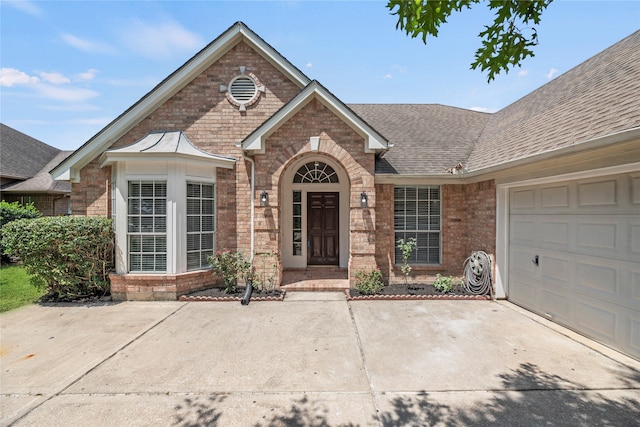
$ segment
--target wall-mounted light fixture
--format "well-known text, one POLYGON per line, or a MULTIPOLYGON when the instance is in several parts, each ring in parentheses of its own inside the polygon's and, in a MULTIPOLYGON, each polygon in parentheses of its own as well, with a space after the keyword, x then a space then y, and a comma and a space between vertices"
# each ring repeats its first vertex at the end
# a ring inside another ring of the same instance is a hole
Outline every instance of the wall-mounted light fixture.
POLYGON ((269 197, 267 192, 265 191, 264 190, 261 194, 260 199, 260 205, 263 206, 268 206, 268 201, 269 197))
POLYGON ((368 207, 368 198, 366 193, 364 192, 362 192, 361 195, 361 207, 368 207))

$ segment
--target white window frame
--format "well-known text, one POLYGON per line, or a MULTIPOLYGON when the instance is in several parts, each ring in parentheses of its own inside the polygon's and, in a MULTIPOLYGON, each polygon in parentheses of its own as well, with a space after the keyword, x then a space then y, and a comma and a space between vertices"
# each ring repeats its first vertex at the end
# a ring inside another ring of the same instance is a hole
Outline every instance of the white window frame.
POLYGON ((410 238, 416 238, 418 244, 416 249, 409 260, 409 265, 442 265, 442 186, 438 185, 394 185, 394 234, 395 264, 399 265, 403 263, 401 250, 397 246, 398 240, 402 238, 406 241, 410 238), (399 201, 396 197, 396 189, 404 189, 405 194, 408 189, 414 189, 416 194, 415 200, 409 200, 405 197, 399 201), (433 241, 433 236, 437 234, 437 260, 432 259, 434 251, 431 250, 433 241), (431 198, 431 190, 438 190, 438 198, 431 198), (434 201, 438 204, 437 214, 432 213, 434 201), (420 198, 421 190, 428 193, 427 198, 420 198), (401 201, 404 206, 400 215, 398 207, 401 201), (437 216, 439 226, 435 229, 435 220, 437 216), (397 226, 402 222, 402 228, 397 226))
POLYGON ((185 201, 186 217, 186 232, 185 257, 187 265, 187 271, 191 271, 205 269, 209 267, 208 256, 213 254, 216 248, 216 219, 217 215, 216 208, 216 185, 212 182, 205 182, 201 181, 187 180, 185 184, 186 186, 186 197, 185 201), (200 188, 199 197, 191 197, 189 193, 189 185, 198 185, 200 188), (202 186, 212 186, 212 198, 206 198, 202 197, 202 186), (189 265, 189 255, 199 254, 200 263, 195 267, 189 265), (190 201, 199 201, 199 213, 190 213, 190 201), (198 249, 190 249, 190 236, 194 237, 198 235, 198 249), (204 236, 210 236, 212 248, 202 248, 203 240, 204 236), (199 230, 190 231, 190 221, 197 219, 199 230), (203 213, 204 202, 212 204, 211 209, 211 213, 203 213), (210 218, 212 222, 209 230, 203 230, 206 218, 210 218))
MULTIPOLYGON (((217 192, 217 187, 215 178, 217 165, 213 165, 207 162, 183 161, 168 161, 164 159, 151 159, 143 161, 137 160, 115 162, 112 167, 112 179, 115 183, 115 205, 116 219, 115 224, 116 244, 115 253, 117 274, 179 274, 198 270, 187 270, 187 243, 186 194, 187 182, 200 182, 213 185, 217 192), (153 273, 147 272, 130 271, 127 228, 127 214, 128 182, 134 180, 150 181, 148 180, 166 181, 167 185, 167 267, 166 271, 153 273)), ((217 241, 214 235, 214 249, 217 241)), ((217 221, 217 207, 215 207, 216 217, 217 221)), ((208 268, 202 266, 201 271, 208 268)))
POLYGON ((167 234, 168 227, 167 216, 167 180, 158 180, 138 179, 127 181, 127 253, 129 272, 134 273, 166 273, 168 257, 167 234), (131 186, 136 184, 140 186, 140 194, 134 198, 131 193, 131 186), (143 268, 145 264, 144 258, 153 258, 154 268, 150 269, 143 268), (149 195, 142 194, 143 185, 151 185, 153 189, 153 194, 149 195), (148 241, 153 238, 153 250, 145 252, 145 241, 148 241), (151 206, 146 207, 151 211, 143 212, 143 200, 151 200, 151 206), (164 188, 163 197, 156 194, 156 188, 159 184, 164 188), (151 221, 151 230, 144 230, 143 220, 151 221), (138 255, 140 259, 138 263, 132 262, 134 255, 138 255), (138 240, 138 250, 133 250, 134 240, 138 240), (131 210, 131 206, 138 206, 137 210, 131 210), (138 226, 133 225, 133 221, 138 220, 138 226), (133 269, 134 265, 139 265, 140 269, 133 269), (162 240, 164 240, 163 250, 157 250, 162 248, 162 240), (163 259, 162 263, 158 262, 163 259), (160 266, 165 268, 158 268, 160 266))

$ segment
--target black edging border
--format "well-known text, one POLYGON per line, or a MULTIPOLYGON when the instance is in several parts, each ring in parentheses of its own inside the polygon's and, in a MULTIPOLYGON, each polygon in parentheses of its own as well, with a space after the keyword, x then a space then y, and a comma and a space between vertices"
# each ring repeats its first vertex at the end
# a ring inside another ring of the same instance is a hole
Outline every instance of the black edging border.
MULTIPOLYGON (((239 302, 243 300, 241 296, 236 297, 234 296, 225 297, 201 296, 193 296, 181 295, 178 300, 188 302, 239 302)), ((287 292, 283 290, 278 298, 274 296, 258 297, 252 297, 250 301, 269 301, 283 301, 287 292)))
POLYGON ((447 294, 437 295, 410 295, 406 294, 390 295, 375 295, 351 296, 350 289, 345 289, 345 293, 347 301, 360 301, 383 300, 397 301, 404 300, 491 300, 490 295, 451 295, 447 294))
MULTIPOLYGON (((491 295, 451 295, 447 294, 437 295, 410 295, 406 294, 388 295, 374 295, 352 296, 349 288, 344 290, 347 301, 373 301, 380 300, 393 301, 416 300, 491 300, 491 295)), ((242 297, 236 296, 223 297, 203 296, 193 296, 181 295, 178 300, 185 302, 238 302, 242 300, 242 297)), ((264 297, 252 297, 251 301, 259 302, 264 301, 268 302, 275 301, 283 301, 286 295, 286 291, 282 291, 279 297, 270 296, 264 297)))

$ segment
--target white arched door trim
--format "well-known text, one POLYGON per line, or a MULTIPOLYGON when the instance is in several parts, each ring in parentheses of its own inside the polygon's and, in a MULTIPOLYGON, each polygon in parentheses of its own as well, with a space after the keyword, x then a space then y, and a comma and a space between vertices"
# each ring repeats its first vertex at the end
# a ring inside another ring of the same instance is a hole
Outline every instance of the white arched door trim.
POLYGON ((303 156, 292 161, 281 177, 280 186, 282 213, 280 218, 281 224, 281 249, 283 268, 307 268, 307 192, 339 192, 339 266, 347 269, 349 258, 349 226, 350 216, 349 212, 350 194, 349 178, 343 166, 330 157, 319 155, 303 156), (338 183, 293 183, 294 177, 299 168, 305 164, 314 161, 322 162, 332 167, 338 176, 338 183), (301 192, 302 208, 302 251, 300 255, 294 255, 293 250, 293 195, 295 191, 301 192))

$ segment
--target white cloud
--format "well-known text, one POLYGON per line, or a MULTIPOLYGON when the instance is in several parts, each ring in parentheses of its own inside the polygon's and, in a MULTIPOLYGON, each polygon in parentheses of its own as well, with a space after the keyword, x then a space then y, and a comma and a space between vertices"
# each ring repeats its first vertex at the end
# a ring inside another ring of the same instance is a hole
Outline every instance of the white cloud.
POLYGON ((22 71, 12 68, 0 68, 0 86, 8 87, 12 87, 15 85, 33 85, 39 83, 39 78, 34 76, 30 76, 22 71))
POLYGON ((168 59, 173 57, 176 53, 180 53, 186 51, 190 52, 202 47, 204 43, 200 36, 187 30, 177 23, 172 21, 167 21, 157 24, 153 24, 135 20, 130 26, 121 32, 122 39, 124 44, 133 51, 145 57, 153 59, 168 59))
POLYGON ((557 69, 553 68, 551 68, 551 69, 547 75, 546 76, 548 80, 551 80, 553 77, 558 71, 557 69))
POLYGON ((70 83, 70 79, 59 73, 53 72, 55 73, 40 72, 39 74, 43 82, 45 82, 55 84, 66 84, 70 83))
POLYGON ((64 42, 73 47, 81 51, 89 53, 112 53, 116 50, 113 47, 105 43, 91 41, 86 39, 80 38, 72 34, 65 33, 60 36, 64 42))
POLYGON ((393 75, 389 73, 387 75, 386 73, 383 77, 383 79, 389 79, 393 78, 393 75))
POLYGON ((60 101, 69 102, 83 102, 99 95, 99 93, 90 89, 69 87, 62 87, 43 84, 38 84, 36 89, 43 97, 60 101))
POLYGON ((85 72, 76 74, 74 77, 75 82, 76 81, 88 81, 93 80, 98 72, 98 71, 99 70, 92 68, 90 69, 89 69, 85 72))
POLYGON ((306 65, 307 68, 312 68, 312 66, 313 66, 311 62, 308 62, 306 65))
POLYGON ((528 75, 529 74, 529 70, 520 70, 517 75, 520 77, 523 77, 528 75))
POLYGON ((3 4, 4 3, 15 8, 16 9, 31 15, 39 17, 43 15, 42 9, 34 3, 30 1, 26 0, 3 0, 3 4))

